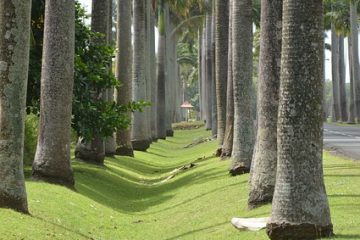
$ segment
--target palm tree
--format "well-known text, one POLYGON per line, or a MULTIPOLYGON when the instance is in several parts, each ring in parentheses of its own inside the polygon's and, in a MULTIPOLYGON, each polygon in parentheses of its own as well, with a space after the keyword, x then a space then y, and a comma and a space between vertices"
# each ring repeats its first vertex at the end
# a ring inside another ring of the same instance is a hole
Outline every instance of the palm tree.
POLYGON ((232 164, 230 172, 233 175, 249 172, 253 149, 253 129, 254 125, 251 111, 252 87, 252 55, 253 38, 252 25, 252 0, 239 0, 232 2, 233 19, 232 28, 233 62, 234 100, 234 136, 233 141, 232 164))
POLYGON ((212 45, 211 41, 212 31, 212 0, 206 0, 206 4, 207 10, 205 22, 205 77, 205 97, 206 119, 206 129, 211 131, 212 127, 212 90, 213 82, 212 84, 213 79, 212 72, 212 45))
POLYGON ((360 123, 360 77, 359 60, 359 56, 358 51, 359 53, 358 38, 358 29, 357 14, 358 0, 351 0, 350 3, 350 21, 351 31, 352 61, 352 71, 354 82, 354 90, 355 110, 355 114, 356 122, 360 123))
POLYGON ((227 73, 228 69, 227 60, 228 56, 229 18, 229 0, 215 0, 215 11, 214 15, 215 21, 215 74, 216 84, 217 106, 217 126, 218 132, 217 137, 219 142, 220 150, 223 143, 225 133, 226 119, 226 102, 227 80, 227 73))
POLYGON ((353 65, 352 61, 353 59, 352 55, 353 53, 352 49, 352 45, 350 37, 348 39, 348 53, 349 61, 348 59, 349 65, 350 84, 350 95, 349 112, 349 116, 348 123, 350 124, 354 124, 355 122, 355 95, 355 91, 354 93, 355 86, 353 74, 353 65))
POLYGON ((345 69, 344 42, 344 36, 339 36, 339 90, 340 110, 340 121, 343 122, 347 122, 348 120, 347 102, 346 93, 346 73, 345 69))
POLYGON ((267 233, 271 239, 314 239, 331 236, 333 232, 328 202, 323 179, 322 153, 323 143, 323 135, 322 131, 323 121, 322 103, 323 99, 323 56, 324 52, 323 23, 323 12, 322 1, 306 0, 301 1, 295 0, 284 0, 283 5, 283 21, 282 54, 279 111, 278 120, 278 157, 276 183, 273 201, 271 219, 267 226, 267 233))
POLYGON ((335 27, 336 26, 332 25, 331 32, 331 48, 332 72, 332 78, 333 96, 332 121, 335 122, 340 120, 340 103, 339 92, 340 94, 339 87, 339 77, 340 79, 339 72, 339 38, 336 33, 335 27))
POLYGON ((228 66, 227 83, 226 116, 226 125, 224 138, 221 153, 221 157, 224 158, 230 157, 232 153, 233 141, 234 119, 234 105, 233 82, 232 59, 232 4, 231 0, 229 2, 229 14, 228 47, 228 66))
POLYGON ((32 169, 32 174, 34 178, 71 186, 74 184, 74 180, 70 160, 72 104, 72 97, 74 78, 74 72, 75 26, 75 6, 74 1, 68 0, 66 2, 52 1, 46 1, 45 14, 44 40, 43 53, 43 60, 41 82, 41 99, 40 123, 39 134, 36 153, 32 169))
MULTIPOLYGON (((133 26, 134 30, 133 45, 134 49, 133 54, 133 74, 132 72, 133 80, 133 93, 133 101, 147 101, 147 94, 146 71, 145 65, 146 55, 146 43, 145 39, 146 33, 146 27, 145 23, 146 13, 146 4, 144 0, 133 0, 133 26)), ((133 148, 136 150, 144 151, 149 148, 150 144, 149 135, 148 121, 146 112, 137 112, 133 114, 132 141, 133 148)))
MULTIPOLYGON (((117 88, 117 103, 122 104, 126 104, 132 100, 132 95, 131 97, 132 89, 132 60, 131 62, 132 55, 131 32, 131 19, 132 0, 118 0, 117 9, 117 55, 116 78, 123 84, 117 88)), ((133 150, 131 142, 131 132, 130 128, 125 130, 118 130, 116 137, 116 141, 117 145, 116 154, 121 155, 130 156, 134 156, 133 150)), ((130 113, 128 113, 128 117, 131 117, 130 113)))
POLYGON ((0 4, 0 30, 1 36, 5 36, 0 39, 0 56, 1 60, 0 83, 2 93, 0 103, 0 134, 1 144, 0 173, 1 177, 0 192, 0 208, 9 208, 26 213, 28 212, 27 197, 25 187, 23 168, 24 125, 26 97, 26 87, 28 70, 30 43, 30 26, 31 4, 30 0, 23 1, 1 1, 0 4))
MULTIPOLYGON (((95 164, 103 165, 105 157, 105 143, 104 138, 96 135, 92 141, 88 142, 80 138, 76 147, 75 152, 75 156, 85 161, 92 162, 97 163, 95 164)), ((109 5, 111 0, 93 0, 92 5, 91 30, 102 34, 103 38, 99 39, 97 44, 102 45, 107 45, 108 36, 109 13, 109 5)), ((104 89, 101 96, 102 100, 107 101, 107 91, 104 89)), ((96 98, 100 98, 100 96, 95 96, 96 98)))
POLYGON ((157 64, 157 122, 157 139, 166 139, 166 124, 165 113, 166 109, 165 100, 165 94, 166 88, 165 90, 166 77, 165 73, 166 63, 166 38, 165 23, 166 25, 165 18, 165 4, 163 0, 159 1, 158 23, 158 27, 159 35, 158 41, 157 64))
POLYGON ((251 170, 250 193, 248 202, 250 208, 266 203, 271 203, 275 186, 276 174, 277 152, 277 113, 279 96, 280 75, 281 49, 281 39, 282 29, 280 24, 282 20, 282 0, 262 0, 261 23, 259 80, 258 83, 257 118, 258 124, 256 144, 251 170))

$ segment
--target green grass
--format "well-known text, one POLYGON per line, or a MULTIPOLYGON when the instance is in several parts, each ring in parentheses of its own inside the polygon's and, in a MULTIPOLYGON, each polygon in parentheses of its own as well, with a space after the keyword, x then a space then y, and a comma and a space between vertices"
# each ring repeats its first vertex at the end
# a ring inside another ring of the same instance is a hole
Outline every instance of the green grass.
MULTIPOLYGON (((76 177, 76 191, 54 185, 27 180, 27 188, 29 205, 32 216, 23 215, 9 210, 0 209, 0 239, 144 239, 148 240, 175 239, 229 239, 258 240, 267 239, 265 231, 255 232, 239 232, 231 226, 230 219, 235 216, 250 217, 268 216, 270 212, 270 205, 251 211, 246 207, 248 192, 247 175, 236 177, 229 177, 227 173, 230 162, 211 157, 218 144, 214 141, 204 143, 184 150, 184 146, 199 138, 209 136, 202 128, 194 130, 177 131, 175 137, 153 144, 148 152, 136 152, 136 159, 124 157, 107 158, 105 168, 77 162, 73 164, 76 177), (168 176, 173 169, 192 162, 196 162, 196 167, 180 174, 165 183, 158 183, 168 176)), ((325 175, 335 231, 338 235, 337 239, 360 239, 360 164, 352 161, 325 154, 325 175)), ((29 175, 29 168, 25 173, 29 175)))

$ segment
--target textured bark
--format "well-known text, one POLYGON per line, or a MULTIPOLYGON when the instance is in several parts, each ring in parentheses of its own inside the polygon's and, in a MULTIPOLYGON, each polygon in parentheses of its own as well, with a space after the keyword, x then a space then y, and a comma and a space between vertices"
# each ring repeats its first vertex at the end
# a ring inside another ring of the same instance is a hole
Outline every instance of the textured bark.
POLYGON ((226 124, 226 97, 227 87, 228 55, 229 25, 229 0, 215 0, 215 11, 214 15, 215 21, 215 68, 216 90, 217 108, 217 138, 219 142, 219 146, 221 147, 223 143, 224 139, 226 124))
POLYGON ((207 111, 208 109, 207 105, 208 103, 206 100, 206 56, 206 25, 204 22, 203 26, 202 35, 202 41, 201 46, 202 51, 201 56, 202 56, 201 61, 201 81, 202 93, 201 97, 202 105, 202 120, 206 121, 207 115, 208 115, 207 111))
MULTIPOLYGON (((151 9, 150 5, 152 0, 145 0, 145 50, 144 48, 145 54, 145 62, 144 60, 145 71, 146 93, 146 101, 150 103, 151 101, 151 86, 152 82, 151 75, 150 63, 152 62, 152 59, 150 59, 150 47, 151 49, 150 42, 150 21, 151 9)), ((146 107, 144 111, 145 115, 146 127, 146 135, 148 138, 150 143, 152 142, 151 131, 151 107, 146 107)))
POLYGON ((359 55, 358 33, 357 11, 358 1, 353 1, 353 3, 350 3, 350 16, 351 34, 352 56, 352 64, 354 84, 354 91, 355 111, 355 119, 357 123, 360 123, 360 76, 359 55))
MULTIPOLYGON (((212 116, 211 114, 212 120, 211 130, 212 132, 212 136, 217 137, 217 129, 218 131, 217 122, 217 106, 216 89, 215 68, 215 19, 214 14, 212 14, 212 18, 211 25, 212 23, 211 30, 211 80, 211 84, 212 82, 211 89, 211 106, 212 116)), ((216 12, 215 11, 215 1, 212 1, 212 13, 216 12)))
POLYGON ((158 139, 157 132, 157 88, 156 67, 156 63, 155 58, 156 60, 155 47, 155 27, 154 29, 155 21, 155 14, 154 10, 151 4, 150 9, 150 26, 149 41, 150 47, 149 51, 150 57, 149 61, 150 67, 151 90, 151 104, 152 102, 151 111, 151 137, 154 142, 158 139))
POLYGON ((45 19, 41 82, 40 116, 39 131, 36 153, 32 168, 32 174, 33 178, 70 186, 74 185, 74 180, 71 165, 70 149, 71 143, 72 92, 73 94, 74 73, 75 23, 75 5, 73 1, 67 0, 66 2, 50 1, 46 1, 45 12, 45 19))
POLYGON ((335 122, 340 120, 340 112, 339 83, 339 37, 336 35, 334 26, 332 26, 331 33, 331 43, 332 47, 331 52, 332 74, 332 86, 333 94, 332 121, 335 122))
POLYGON ((252 0, 240 0, 238 1, 233 1, 232 12, 233 10, 233 31, 232 29, 233 47, 232 51, 233 57, 233 64, 234 98, 234 132, 233 145, 231 174, 235 175, 240 169, 239 173, 248 172, 250 169, 251 160, 253 151, 253 140, 254 128, 252 113, 251 114, 252 72, 253 69, 252 64, 252 46, 253 41, 252 24, 252 0))
POLYGON ((277 151, 277 119, 279 95, 280 77, 281 53, 282 19, 282 0, 262 0, 261 4, 263 10, 261 13, 260 59, 258 89, 257 112, 257 132, 256 145, 252 161, 250 187, 250 193, 248 203, 250 208, 271 202, 274 190, 276 177, 277 151))
POLYGON ((21 212, 28 213, 28 208, 23 169, 24 126, 25 115, 26 93, 29 57, 30 37, 30 26, 31 0, 14 0, 10 1, 0 1, 0 33, 2 37, 0 40, 0 87, 1 91, 0 98, 0 163, 0 208, 10 208, 21 212))
POLYGON ((199 101, 199 118, 202 119, 203 119, 203 98, 202 81, 202 46, 203 39, 202 37, 203 35, 200 27, 199 26, 198 35, 198 83, 199 101))
MULTIPOLYGON (((166 118, 165 114, 166 110, 165 101, 165 84, 166 79, 165 72, 166 64, 165 66, 166 54, 166 37, 165 26, 161 26, 157 29, 159 29, 158 45, 157 58, 157 139, 166 139, 166 118)), ((161 8, 159 14, 159 22, 166 25, 164 18, 164 5, 163 1, 160 1, 161 8)))
POLYGON ((212 94, 212 88, 213 82, 212 84, 213 79, 212 72, 212 42, 211 38, 212 34, 212 15, 211 6, 212 0, 207 0, 206 3, 208 10, 206 14, 205 23, 205 97, 206 119, 206 127, 205 125, 206 130, 211 130, 212 128, 212 98, 211 100, 212 94))
MULTIPOLYGON (((117 94, 116 98, 118 104, 126 104, 132 101, 132 56, 131 29, 131 21, 132 17, 131 16, 132 0, 118 0, 117 9, 117 53, 116 78, 120 81, 122 85, 117 88, 117 94)), ((116 154, 119 155, 130 156, 134 156, 133 150, 131 142, 131 125, 128 129, 124 130, 119 130, 116 134, 116 141, 117 145, 116 154)), ((131 113, 127 113, 127 117, 131 119, 131 113)))
POLYGON ((348 48, 349 66, 350 84, 350 95, 349 112, 349 116, 348 123, 353 124, 355 123, 355 99, 354 93, 355 95, 354 88, 355 90, 354 83, 352 57, 353 52, 352 51, 352 46, 350 37, 348 37, 348 48))
MULTIPOLYGON (((108 8, 108 12, 107 17, 108 15, 107 32, 107 36, 106 34, 107 39, 107 43, 112 46, 113 46, 113 31, 112 33, 113 21, 112 17, 113 9, 113 2, 114 1, 110 0, 108 8)), ((115 155, 116 151, 116 148, 115 133, 111 136, 106 138, 105 141, 105 153, 107 156, 111 156, 115 155)), ((114 87, 111 88, 106 90, 106 101, 110 102, 110 103, 114 102, 114 87)), ((112 73, 112 61, 109 66, 109 72, 112 73)))
POLYGON ((165 113, 166 119, 165 123, 166 129, 166 136, 171 137, 174 133, 172 129, 173 113, 174 105, 173 107, 174 101, 173 103, 174 95, 174 71, 175 65, 174 59, 175 57, 174 52, 175 40, 174 36, 170 36, 170 34, 174 28, 173 24, 171 21, 170 16, 169 5, 165 2, 164 21, 165 25, 164 27, 166 34, 166 41, 165 48, 166 46, 165 64, 166 68, 165 69, 165 108, 166 112, 165 113))
POLYGON ((306 0, 302 1, 294 0, 284 0, 283 12, 282 58, 278 126, 278 159, 275 191, 273 201, 271 220, 267 226, 267 233, 271 239, 314 239, 332 235, 332 227, 328 202, 323 179, 322 153, 323 145, 323 119, 322 112, 323 90, 323 59, 324 55, 323 22, 322 0, 306 0))
POLYGON ((339 90, 340 110, 340 121, 343 122, 347 122, 348 120, 347 102, 346 95, 346 82, 345 84, 346 78, 345 65, 344 46, 344 37, 340 35, 339 40, 339 90))
MULTIPOLYGON (((97 164, 103 165, 105 157, 105 143, 104 139, 100 136, 95 136, 94 140, 87 142, 83 139, 79 138, 78 143, 75 150, 75 156, 80 159, 87 162, 94 162, 97 164)), ((103 34, 103 38, 99 40, 98 44, 103 45, 107 44, 108 38, 109 10, 109 5, 111 0, 93 0, 92 3, 91 26, 91 30, 99 33, 103 34)), ((107 100, 107 91, 103 89, 102 96, 102 100, 107 100)))
MULTIPOLYGON (((133 101, 143 101, 147 99, 147 90, 145 61, 146 59, 146 29, 145 25, 146 11, 146 4, 144 0, 133 0, 133 30, 134 28, 133 37, 133 44, 134 48, 133 55, 133 67, 132 71, 133 82, 132 80, 133 86, 132 92, 133 94, 133 101)), ((133 148, 140 151, 144 151, 149 148, 150 144, 148 132, 148 128, 146 111, 142 112, 137 112, 133 113, 132 141, 133 148)))
POLYGON ((227 83, 226 116, 226 125, 224 138, 221 153, 221 157, 224 158, 231 157, 232 151, 233 141, 234 119, 234 105, 233 82, 232 59, 232 0, 229 0, 229 20, 228 53, 228 66, 227 83))

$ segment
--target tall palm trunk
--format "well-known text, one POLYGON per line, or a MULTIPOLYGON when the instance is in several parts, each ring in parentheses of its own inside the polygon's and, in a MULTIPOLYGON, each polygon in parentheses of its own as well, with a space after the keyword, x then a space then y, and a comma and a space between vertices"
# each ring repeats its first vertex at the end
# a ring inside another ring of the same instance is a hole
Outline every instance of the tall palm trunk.
POLYGON ((206 1, 207 9, 208 9, 206 15, 205 26, 205 97, 206 105, 205 103, 206 113, 206 128, 207 130, 211 130, 212 126, 212 98, 211 100, 212 92, 212 78, 213 80, 212 73, 212 56, 211 58, 212 52, 211 54, 212 46, 211 42, 212 24, 212 17, 211 4, 212 0, 208 0, 206 1))
POLYGON ((333 99, 332 117, 332 121, 335 122, 340 120, 340 103, 339 92, 340 94, 339 87, 339 38, 336 34, 334 25, 333 27, 332 25, 331 34, 331 48, 332 46, 331 53, 332 73, 332 81, 333 99))
MULTIPOLYGON (((146 35, 146 27, 145 23, 146 13, 146 4, 144 0, 133 0, 133 23, 134 33, 133 44, 134 48, 133 55, 133 101, 143 101, 147 100, 147 95, 146 70, 145 66, 146 54, 146 43, 145 39, 146 35)), ((142 112, 135 112, 133 116, 132 141, 133 147, 136 150, 144 151, 149 148, 150 144, 148 132, 147 116, 146 111, 142 112)))
POLYGON ((218 129, 217 137, 220 147, 222 146, 224 138, 226 125, 226 102, 227 80, 227 75, 228 67, 227 62, 228 58, 229 22, 229 0, 215 0, 215 11, 214 15, 215 21, 215 71, 216 87, 217 109, 217 131, 218 129))
POLYGON ((350 16, 351 34, 352 56, 352 64, 353 72, 352 70, 354 81, 354 90, 355 110, 355 118, 357 123, 360 123, 360 79, 359 58, 359 52, 358 35, 358 31, 357 12, 358 0, 355 0, 350 3, 350 16))
MULTIPOLYGON (((118 0, 117 9, 117 55, 116 78, 120 81, 122 85, 117 88, 117 103, 122 104, 126 104, 132 101, 132 60, 131 27, 131 16, 132 0, 118 0)), ((117 132, 116 139, 117 145, 116 154, 120 155, 129 156, 134 156, 133 150, 131 142, 131 128, 124 130, 120 130, 117 132)), ((127 113, 127 117, 131 118, 131 113, 127 113)))
POLYGON ((166 78, 165 72, 166 66, 166 46, 165 15, 165 11, 164 7, 165 4, 163 0, 160 0, 159 4, 158 23, 159 36, 158 39, 157 63, 157 139, 166 139, 166 118, 165 114, 166 110, 165 99, 165 94, 166 88, 165 90, 166 78))
POLYGON ((212 120, 211 130, 212 132, 212 136, 217 136, 217 129, 218 131, 217 124, 217 106, 216 89, 215 68, 215 18, 214 14, 215 10, 215 1, 212 1, 212 18, 211 25, 212 23, 211 30, 211 80, 212 83, 211 88, 211 106, 212 116, 211 114, 212 120))
POLYGON ((234 136, 233 141, 232 164, 230 172, 233 175, 249 172, 253 149, 253 138, 254 130, 253 117, 251 111, 252 75, 253 65, 252 43, 253 45, 252 18, 252 0, 239 0, 237 1, 233 1, 232 12, 233 10, 232 40, 233 47, 232 51, 233 55, 233 62, 234 100, 234 136))
POLYGON ((150 17, 149 42, 150 46, 149 51, 150 76, 151 82, 151 104, 152 102, 151 109, 151 137, 153 141, 156 141, 158 137, 157 134, 157 88, 156 67, 156 63, 155 58, 156 60, 155 47, 155 27, 154 29, 155 21, 155 14, 154 7, 151 3, 150 6, 150 17))
MULTIPOLYGON (((150 65, 153 60, 154 59, 150 59, 150 50, 151 46, 150 33, 151 26, 150 28, 151 20, 151 10, 152 0, 145 0, 145 54, 145 61, 144 63, 145 67, 145 71, 146 93, 146 101, 150 103, 151 101, 151 84, 152 86, 151 72, 150 65)), ((145 115, 146 115, 145 120, 146 118, 146 134, 148 138, 150 143, 152 142, 151 131, 151 107, 147 107, 144 111, 145 115)))
POLYGON ((282 58, 280 92, 278 128, 278 157, 276 182, 271 219, 267 226, 267 232, 271 239, 315 239, 332 235, 332 227, 328 202, 323 179, 322 153, 323 143, 323 133, 322 129, 323 123, 322 107, 323 95, 323 56, 324 52, 323 43, 323 12, 322 1, 306 0, 301 1, 295 0, 284 0, 283 12, 282 58))
POLYGON ((202 89, 202 94, 201 98, 202 106, 202 120, 206 121, 206 120, 208 113, 208 106, 207 108, 208 103, 206 99, 207 95, 206 90, 207 83, 206 85, 206 25, 204 22, 202 30, 202 41, 201 46, 202 51, 201 56, 201 79, 202 85, 201 83, 202 89))
POLYGON ((72 102, 72 97, 74 78, 73 68, 74 70, 75 28, 74 24, 75 18, 75 5, 73 1, 67 0, 66 2, 50 1, 46 1, 45 14, 45 21, 42 71, 41 82, 41 100, 40 123, 39 134, 36 153, 32 169, 32 174, 34 178, 72 186, 74 182, 73 174, 70 161, 72 102))
POLYGON ((351 40, 349 36, 348 39, 348 48, 349 66, 350 84, 350 94, 349 113, 349 118, 348 123, 350 124, 354 124, 355 122, 355 91, 353 72, 353 68, 352 55, 353 54, 351 40))
POLYGON ((344 46, 344 37, 340 35, 339 40, 339 89, 340 109, 340 121, 343 122, 347 122, 348 120, 347 102, 346 93, 346 78, 345 65, 344 46))
POLYGON ((0 149, 0 177, 1 181, 0 188, 0 208, 10 208, 21 212, 28 213, 28 208, 23 169, 24 124, 25 116, 26 92, 29 59, 30 37, 30 26, 31 0, 24 0, 22 1, 0 1, 0 32, 2 37, 0 40, 0 87, 1 91, 0 102, 0 138, 1 142, 0 149))
POLYGON ((228 41, 228 54, 227 63, 228 61, 227 72, 228 70, 227 77, 226 110, 226 122, 225 133, 221 153, 221 157, 224 158, 230 157, 232 153, 233 141, 234 119, 234 105, 233 82, 232 59, 232 4, 232 0, 229 0, 229 18, 228 41))
MULTIPOLYGON (((99 136, 95 136, 92 141, 88 142, 80 138, 77 144, 75 151, 75 155, 76 157, 88 162, 92 162, 100 165, 104 165, 105 151, 105 142, 103 137, 99 136)), ((91 30, 102 34, 104 38, 97 40, 99 45, 108 45, 108 35, 109 13, 109 5, 111 0, 92 0, 92 11, 91 26, 91 30)), ((104 89, 101 93, 102 100, 107 101, 107 91, 104 89)), ((99 95, 94 97, 99 98, 99 95)))
POLYGON ((282 0, 262 0, 261 25, 259 80, 258 83, 257 117, 258 124, 256 144, 251 170, 250 193, 248 202, 250 208, 263 204, 271 202, 274 190, 276 177, 277 149, 277 119, 279 95, 280 77, 281 49, 281 42, 282 30, 281 26, 282 18, 282 0))
POLYGON ((199 101, 199 118, 202 119, 203 119, 203 100, 202 79, 202 35, 202 30, 199 26, 198 33, 198 83, 199 101))

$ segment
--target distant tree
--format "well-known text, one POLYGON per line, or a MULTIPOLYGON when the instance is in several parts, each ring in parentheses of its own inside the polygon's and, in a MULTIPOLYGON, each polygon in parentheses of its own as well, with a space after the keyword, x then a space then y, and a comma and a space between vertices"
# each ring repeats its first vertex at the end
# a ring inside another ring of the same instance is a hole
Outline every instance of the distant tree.
POLYGON ((26 97, 26 85, 28 74, 29 55, 30 45, 30 28, 31 0, 25 0, 21 1, 0 1, 0 33, 2 37, 0 40, 0 87, 1 91, 0 104, 0 138, 1 142, 0 159, 0 177, 1 181, 0 188, 0 208, 10 208, 21 212, 28 213, 27 197, 25 187, 23 167, 24 125, 26 97))
POLYGON ((75 18, 75 3, 71 0, 65 2, 53 1, 46 1, 45 14, 45 18, 43 60, 41 80, 41 88, 40 121, 39 136, 35 158, 33 163, 32 174, 34 178, 71 186, 74 185, 74 180, 70 160, 70 143, 72 108, 72 96, 74 80, 75 18))
POLYGON ((332 236, 333 228, 330 217, 330 212, 323 177, 322 155, 323 141, 323 133, 322 129, 323 123, 323 72, 324 47, 323 24, 323 9, 321 0, 306 0, 302 1, 294 0, 284 0, 283 5, 283 24, 281 74, 278 125, 278 158, 275 190, 272 207, 272 215, 266 229, 270 239, 314 239, 332 236))

